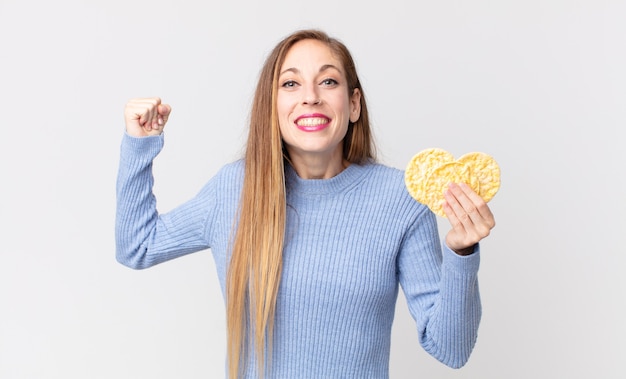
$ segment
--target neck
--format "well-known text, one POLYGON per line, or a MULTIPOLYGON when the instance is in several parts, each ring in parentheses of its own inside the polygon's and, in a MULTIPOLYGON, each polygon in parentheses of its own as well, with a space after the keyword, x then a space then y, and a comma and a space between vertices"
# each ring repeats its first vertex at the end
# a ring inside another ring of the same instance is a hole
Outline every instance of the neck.
POLYGON ((340 151, 332 154, 333 155, 323 154, 304 154, 289 152, 289 159, 295 171, 301 179, 329 179, 341 173, 350 163, 343 159, 342 152, 340 151))

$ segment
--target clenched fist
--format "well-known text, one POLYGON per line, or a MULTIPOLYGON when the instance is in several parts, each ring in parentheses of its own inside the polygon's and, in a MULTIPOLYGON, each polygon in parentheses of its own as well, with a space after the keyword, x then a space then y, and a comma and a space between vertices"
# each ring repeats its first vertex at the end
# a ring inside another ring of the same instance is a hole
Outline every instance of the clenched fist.
POLYGON ((154 98, 138 98, 132 99, 126 104, 125 111, 126 132, 133 137, 141 137, 161 134, 171 111, 171 107, 166 104, 162 104, 160 98, 156 97, 154 98))

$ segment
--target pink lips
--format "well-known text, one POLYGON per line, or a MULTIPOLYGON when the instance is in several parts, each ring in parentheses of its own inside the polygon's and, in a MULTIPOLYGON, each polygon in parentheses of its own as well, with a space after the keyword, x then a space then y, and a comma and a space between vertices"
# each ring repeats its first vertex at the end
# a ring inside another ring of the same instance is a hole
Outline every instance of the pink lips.
POLYGON ((317 113, 312 114, 306 114, 299 117, 295 120, 295 124, 298 129, 305 132, 314 132, 322 130, 326 128, 330 125, 330 120, 327 116, 317 113))

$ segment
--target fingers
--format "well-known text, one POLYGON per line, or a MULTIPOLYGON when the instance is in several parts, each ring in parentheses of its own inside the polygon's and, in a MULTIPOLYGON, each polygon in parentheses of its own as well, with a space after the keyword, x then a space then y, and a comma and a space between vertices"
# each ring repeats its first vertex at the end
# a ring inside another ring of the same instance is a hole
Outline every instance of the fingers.
POLYGON ((139 121, 140 125, 148 130, 158 127, 158 107, 161 102, 161 98, 151 98, 149 99, 138 99, 134 100, 137 112, 135 115, 140 117, 139 121))
POLYGON ((465 183, 451 183, 448 189, 444 194, 445 201, 458 217, 462 221, 477 221, 481 219, 494 219, 489 208, 481 197, 475 192, 465 183))
POLYGON ((171 106, 161 103, 161 98, 155 97, 153 98, 139 98, 131 99, 127 104, 125 110, 126 128, 129 135, 138 136, 157 135, 161 133, 171 112, 171 106))
POLYGON ((448 246, 454 250, 460 250, 472 246, 490 234, 491 229, 495 226, 495 221, 490 209, 481 197, 465 184, 456 184, 452 183, 444 194, 445 200, 443 207, 445 213, 452 227, 446 239, 448 246))

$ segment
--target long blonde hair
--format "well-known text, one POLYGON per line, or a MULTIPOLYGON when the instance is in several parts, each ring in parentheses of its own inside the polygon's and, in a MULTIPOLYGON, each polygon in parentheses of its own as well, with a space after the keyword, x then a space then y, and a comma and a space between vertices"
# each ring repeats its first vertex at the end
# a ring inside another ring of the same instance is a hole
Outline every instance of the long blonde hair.
POLYGON ((231 379, 246 371, 247 356, 252 352, 256 354, 259 372, 264 374, 266 361, 271 361, 274 316, 282 269, 282 257, 286 219, 286 191, 284 174, 287 155, 280 134, 276 106, 276 99, 278 88, 278 74, 287 53, 294 44, 304 39, 314 39, 325 43, 343 63, 350 96, 357 87, 361 93, 361 112, 358 121, 350 123, 343 145, 343 157, 351 163, 361 164, 375 159, 375 150, 371 134, 365 98, 351 55, 343 43, 318 30, 302 30, 289 35, 276 46, 266 60, 260 74, 251 110, 249 132, 244 159, 245 169, 242 194, 239 206, 239 217, 232 243, 232 252, 227 277, 226 293, 228 356, 228 367, 231 379))

